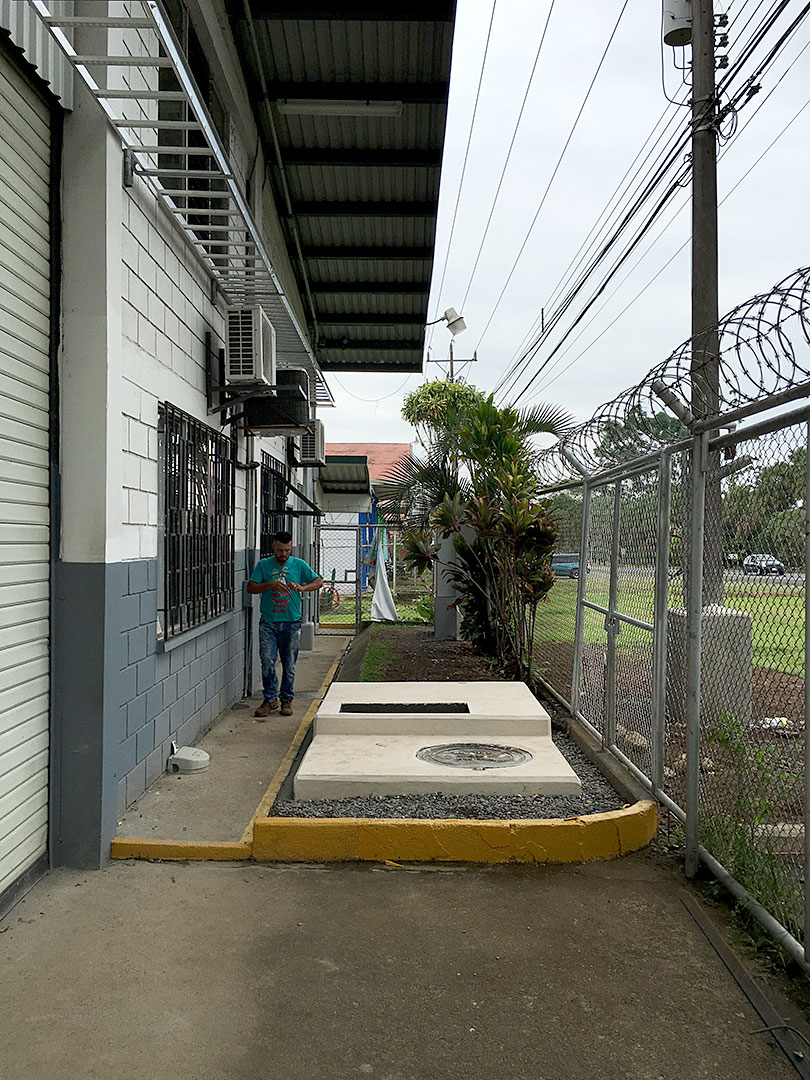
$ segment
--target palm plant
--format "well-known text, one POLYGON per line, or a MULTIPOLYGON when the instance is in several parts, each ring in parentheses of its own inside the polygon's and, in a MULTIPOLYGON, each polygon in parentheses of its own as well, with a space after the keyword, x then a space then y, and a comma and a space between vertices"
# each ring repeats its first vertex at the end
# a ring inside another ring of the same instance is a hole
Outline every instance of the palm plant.
POLYGON ((446 427, 438 432, 425 457, 404 462, 392 480, 382 513, 389 521, 405 529, 404 558, 422 572, 437 561, 440 538, 452 537, 457 559, 454 565, 445 568, 458 592, 463 615, 462 628, 469 639, 532 682, 532 645, 538 606, 554 582, 549 559, 556 533, 547 502, 539 498, 534 466, 537 452, 530 439, 537 434, 563 435, 572 425, 571 417, 553 405, 521 410, 496 407, 492 397, 480 400, 464 411, 448 410, 446 427))

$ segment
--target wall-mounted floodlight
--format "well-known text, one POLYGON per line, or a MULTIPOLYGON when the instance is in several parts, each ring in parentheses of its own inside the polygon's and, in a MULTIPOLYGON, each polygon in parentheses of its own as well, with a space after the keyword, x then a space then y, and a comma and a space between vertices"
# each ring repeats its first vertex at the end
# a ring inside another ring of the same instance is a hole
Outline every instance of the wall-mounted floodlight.
POLYGON ((427 326, 434 325, 440 322, 445 321, 449 330, 454 337, 466 329, 466 323, 462 316, 453 308, 448 308, 440 318, 431 322, 426 324, 427 326))
POLYGON ((277 110, 281 115, 304 116, 365 117, 401 117, 404 104, 400 101, 292 99, 279 99, 276 103, 277 110))

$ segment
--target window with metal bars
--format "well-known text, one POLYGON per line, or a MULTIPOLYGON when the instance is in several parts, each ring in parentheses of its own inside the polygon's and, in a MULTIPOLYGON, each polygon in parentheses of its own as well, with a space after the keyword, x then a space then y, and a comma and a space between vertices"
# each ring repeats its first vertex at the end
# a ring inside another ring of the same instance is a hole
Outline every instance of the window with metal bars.
POLYGON ((280 531, 292 531, 292 509, 287 505, 288 483, 291 478, 291 467, 275 459, 263 451, 261 473, 261 522, 260 553, 262 558, 272 555, 271 543, 275 534, 280 531))
POLYGON ((234 534, 235 470, 232 440, 169 403, 161 403, 159 409, 159 430, 162 460, 164 532, 161 617, 164 637, 168 639, 218 616, 234 608, 234 534))

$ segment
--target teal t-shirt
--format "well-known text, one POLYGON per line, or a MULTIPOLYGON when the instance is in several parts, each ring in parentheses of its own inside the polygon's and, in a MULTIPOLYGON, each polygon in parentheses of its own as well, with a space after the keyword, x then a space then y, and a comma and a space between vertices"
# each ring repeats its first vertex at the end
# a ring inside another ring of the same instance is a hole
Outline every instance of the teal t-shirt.
MULTIPOLYGON (((310 584, 318 576, 304 560, 291 556, 281 567, 273 556, 260 559, 251 575, 250 580, 259 584, 279 579, 283 576, 286 581, 302 585, 310 584)), ((284 595, 269 590, 261 594, 260 603, 260 618, 266 621, 299 621, 302 617, 302 607, 301 596, 297 591, 284 595)))

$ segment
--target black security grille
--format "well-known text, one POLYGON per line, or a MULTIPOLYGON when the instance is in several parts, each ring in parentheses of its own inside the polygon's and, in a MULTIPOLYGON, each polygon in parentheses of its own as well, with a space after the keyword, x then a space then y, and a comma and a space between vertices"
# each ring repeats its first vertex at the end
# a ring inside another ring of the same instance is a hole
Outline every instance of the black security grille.
POLYGON ((286 501, 292 472, 289 466, 280 462, 263 452, 261 472, 261 526, 260 549, 261 557, 269 557, 272 553, 271 545, 274 535, 280 531, 292 531, 292 512, 286 501))
POLYGON ((160 430, 163 450, 164 490, 163 629, 168 639, 234 608, 234 487, 235 473, 232 441, 169 403, 162 403, 159 410, 160 430))

